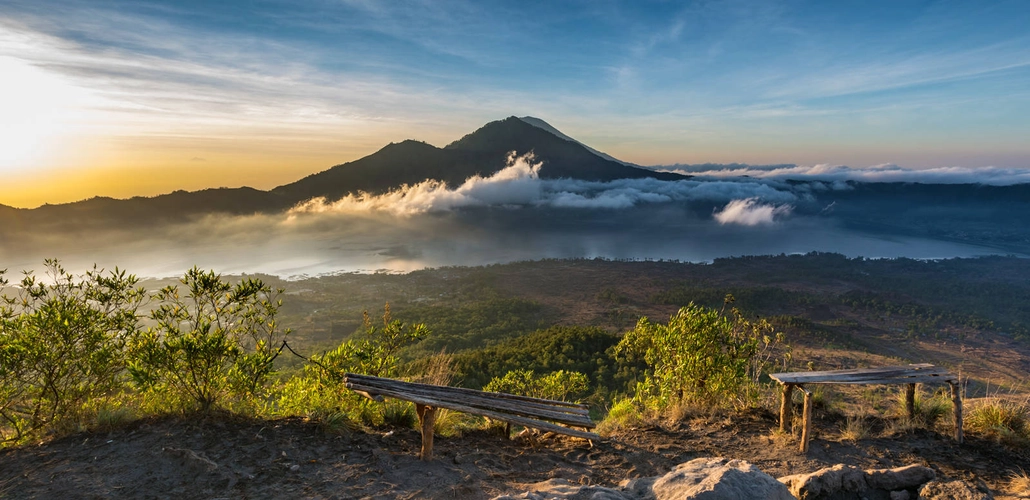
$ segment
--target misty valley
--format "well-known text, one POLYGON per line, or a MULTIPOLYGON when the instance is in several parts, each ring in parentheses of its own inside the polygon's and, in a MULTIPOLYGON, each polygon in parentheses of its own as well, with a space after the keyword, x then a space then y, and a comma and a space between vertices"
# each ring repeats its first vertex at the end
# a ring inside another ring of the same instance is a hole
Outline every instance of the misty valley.
MULTIPOLYGON (((664 471, 687 455, 661 452, 669 436, 741 454, 782 475, 793 471, 795 426, 770 434, 777 391, 769 373, 933 363, 958 375, 963 398, 971 401, 967 426, 978 463, 1020 462, 1030 440, 1030 410, 1025 401, 1030 350, 1030 187, 1018 173, 993 170, 971 183, 969 171, 918 172, 894 168, 805 170, 795 166, 699 165, 637 167, 588 148, 537 119, 513 117, 488 124, 442 149, 413 140, 389 145, 372 155, 267 191, 223 188, 126 199, 99 198, 32 209, 0 208, 0 265, 5 269, 0 306, 0 434, 10 450, 46 435, 73 435, 76 430, 130 432, 137 425, 171 429, 124 440, 126 448, 154 447, 202 464, 216 463, 195 452, 147 441, 194 431, 176 428, 226 412, 213 435, 261 435, 264 423, 312 446, 289 451, 315 465, 328 435, 343 457, 337 465, 367 476, 381 470, 353 450, 366 446, 382 461, 384 440, 426 430, 423 409, 397 400, 369 401, 348 387, 346 372, 581 404, 606 440, 589 474, 638 466, 664 471), (634 447, 655 450, 646 456, 626 451, 634 447), (712 425, 729 432, 713 438, 712 425)), ((889 448, 923 457, 914 447, 941 449, 939 462, 952 475, 963 467, 942 415, 950 400, 930 383, 912 389, 910 416, 897 416, 892 388, 818 389, 820 440, 853 462, 896 464, 890 453, 862 442, 873 433, 895 440, 889 448)), ((511 439, 511 425, 452 411, 427 430, 511 461, 523 451, 496 450, 498 434, 511 439)), ((545 475, 580 452, 577 444, 542 436, 566 455, 533 470, 545 475)), ((278 446, 259 437, 261 452, 222 458, 239 464, 278 446)), ((302 467, 277 447, 272 454, 294 473, 302 467)), ((483 475, 492 466, 477 458, 467 473, 483 475)), ((459 468, 465 452, 450 450, 449 459, 459 468)), ((528 429, 512 439, 540 440, 528 429)))

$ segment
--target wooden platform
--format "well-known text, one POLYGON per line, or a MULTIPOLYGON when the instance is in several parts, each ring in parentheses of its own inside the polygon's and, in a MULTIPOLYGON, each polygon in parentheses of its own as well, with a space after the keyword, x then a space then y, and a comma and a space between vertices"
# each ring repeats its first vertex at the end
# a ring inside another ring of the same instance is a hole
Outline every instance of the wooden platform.
POLYGON ((963 440, 962 427, 962 409, 958 378, 945 369, 929 364, 913 364, 909 365, 845 370, 775 373, 769 376, 783 385, 780 418, 780 431, 789 432, 793 409, 791 402, 792 392, 795 387, 801 390, 805 393, 802 437, 800 447, 803 452, 807 452, 811 422, 811 392, 805 389, 804 385, 815 384, 867 384, 906 385, 906 396, 905 401, 907 413, 910 418, 914 417, 915 383, 946 383, 950 385, 956 424, 955 438, 960 444, 963 440))
POLYGON ((387 396, 415 403, 423 440, 421 458, 428 461, 432 458, 433 430, 437 407, 483 416, 508 423, 592 440, 599 439, 598 435, 587 430, 596 427, 590 418, 587 405, 501 393, 487 392, 462 388, 415 383, 357 374, 347 373, 344 379, 346 387, 364 396, 378 401, 387 396), (566 427, 565 425, 577 427, 581 429, 566 427))

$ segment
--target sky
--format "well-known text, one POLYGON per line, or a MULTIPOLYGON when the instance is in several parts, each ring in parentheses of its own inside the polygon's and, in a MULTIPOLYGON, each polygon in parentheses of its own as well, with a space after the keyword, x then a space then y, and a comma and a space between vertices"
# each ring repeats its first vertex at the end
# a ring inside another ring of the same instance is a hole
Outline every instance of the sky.
POLYGON ((610 1, 318 0, 304 1, 120 1, 1 0, 0 17, 0 204, 25 207, 103 196, 153 195, 174 190, 243 185, 267 189, 372 153, 388 143, 415 138, 441 147, 488 122, 513 115, 539 117, 576 139, 623 160, 643 165, 729 163, 851 166, 896 165, 911 169, 973 168, 1030 169, 1030 3, 1024 1, 610 1))

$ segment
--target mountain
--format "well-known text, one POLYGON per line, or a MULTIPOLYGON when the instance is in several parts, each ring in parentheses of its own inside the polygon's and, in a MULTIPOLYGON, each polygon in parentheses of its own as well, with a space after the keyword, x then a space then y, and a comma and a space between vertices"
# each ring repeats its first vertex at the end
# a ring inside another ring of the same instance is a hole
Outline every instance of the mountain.
POLYGON ((663 180, 686 179, 683 175, 649 170, 624 163, 585 146, 561 133, 542 120, 530 117, 531 122, 513 116, 506 119, 489 123, 472 133, 442 148, 411 140, 389 145, 371 155, 304 178, 296 182, 275 188, 271 191, 292 200, 301 201, 318 196, 335 199, 356 191, 381 193, 405 184, 413 184, 430 179, 441 180, 454 187, 473 175, 488 176, 504 168, 510 151, 520 155, 532 152, 537 160, 544 162, 539 174, 543 178, 571 178, 590 181, 610 181, 615 179, 648 177, 663 180))
POLYGON ((594 149, 566 135, 555 128, 548 123, 541 119, 529 116, 519 117, 520 120, 547 131, 560 138, 579 144, 592 153, 604 159, 622 164, 628 166, 638 167, 637 165, 619 160, 607 154, 594 149))
POLYGON ((520 155, 533 152, 537 161, 544 162, 539 175, 544 178, 572 178, 590 181, 607 181, 623 178, 653 178, 670 180, 687 178, 679 174, 656 172, 625 163, 585 146, 558 131, 542 120, 529 117, 522 119, 513 116, 487 125, 442 148, 412 140, 389 144, 371 155, 310 175, 295 182, 264 191, 247 187, 207 189, 193 192, 179 191, 152 197, 136 197, 125 199, 98 197, 66 204, 46 205, 33 209, 16 209, 0 205, 0 230, 21 227, 73 226, 77 228, 97 227, 114 223, 130 225, 190 219, 213 213, 242 214, 282 211, 296 204, 318 196, 334 200, 355 192, 382 193, 400 187, 434 179, 455 186, 474 175, 488 176, 504 168, 510 151, 520 155))

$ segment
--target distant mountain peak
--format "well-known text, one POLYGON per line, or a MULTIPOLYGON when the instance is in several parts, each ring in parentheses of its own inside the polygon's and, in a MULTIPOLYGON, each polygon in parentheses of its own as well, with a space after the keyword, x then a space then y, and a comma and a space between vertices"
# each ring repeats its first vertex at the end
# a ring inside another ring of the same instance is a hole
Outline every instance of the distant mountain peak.
POLYGON ((637 167, 638 165, 623 161, 590 147, 563 133, 542 119, 530 116, 518 117, 518 119, 526 123, 547 131, 560 138, 580 145, 592 153, 604 159, 623 164, 623 165, 637 167))

